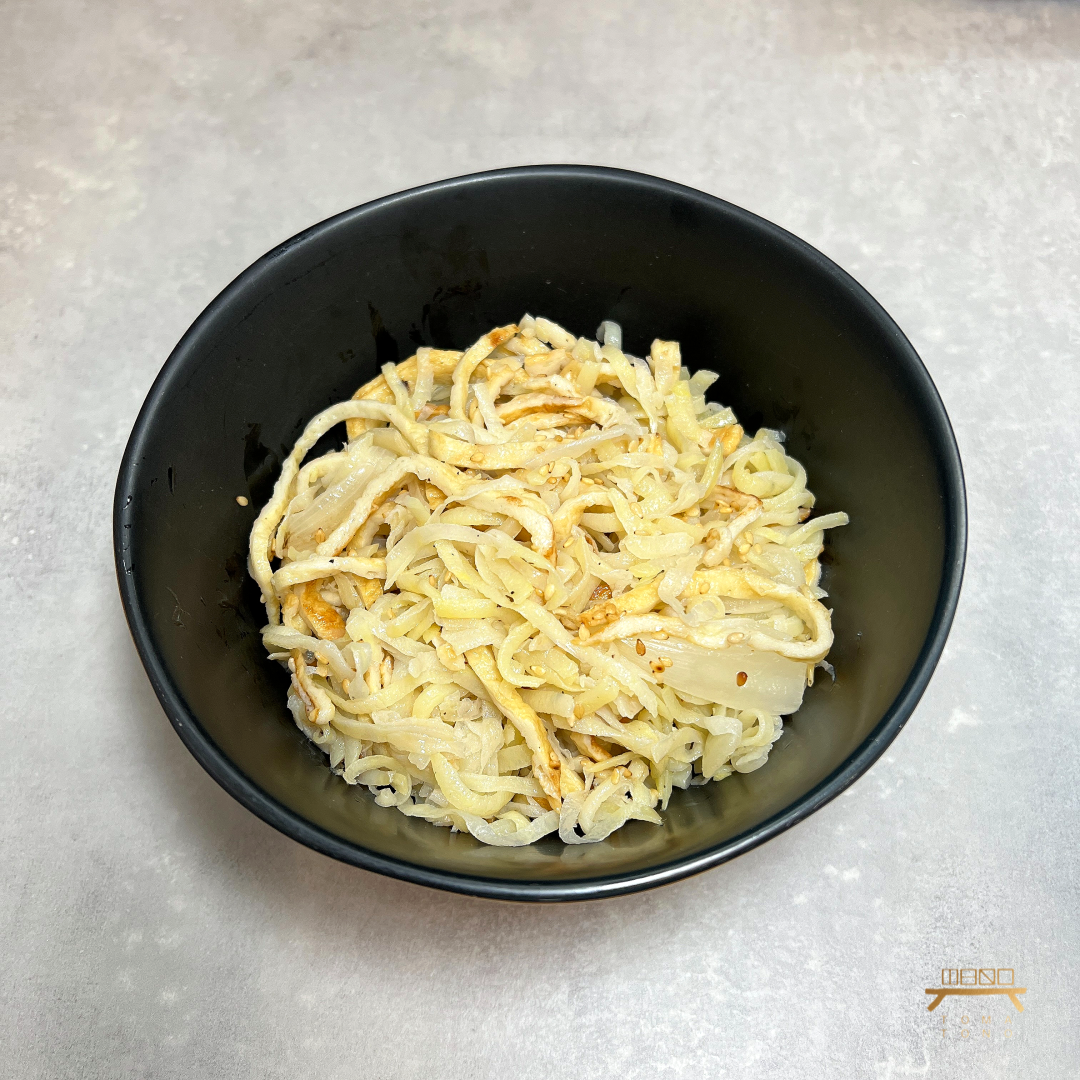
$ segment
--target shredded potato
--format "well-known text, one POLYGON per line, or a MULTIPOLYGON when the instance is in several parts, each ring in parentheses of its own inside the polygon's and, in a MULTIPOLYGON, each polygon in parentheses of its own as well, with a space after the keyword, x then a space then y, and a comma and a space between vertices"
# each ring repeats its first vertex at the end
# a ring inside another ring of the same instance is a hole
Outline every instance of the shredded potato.
POLYGON ((527 314, 519 324, 495 328, 463 352, 422 348, 310 422, 251 531, 249 567, 266 603, 265 646, 291 673, 288 703, 298 727, 328 755, 331 766, 347 783, 368 786, 377 803, 501 846, 521 846, 555 832, 568 845, 602 840, 632 818, 658 824, 673 790, 760 768, 832 644, 831 620, 819 582, 824 530, 848 522, 841 512, 810 519, 814 501, 801 466, 786 455, 777 431, 744 432, 730 411, 704 399, 715 373, 684 370, 678 343, 654 340, 648 361, 622 352, 620 327, 606 321, 594 342, 527 314), (343 421, 349 436, 344 449, 303 464, 318 437, 343 421))

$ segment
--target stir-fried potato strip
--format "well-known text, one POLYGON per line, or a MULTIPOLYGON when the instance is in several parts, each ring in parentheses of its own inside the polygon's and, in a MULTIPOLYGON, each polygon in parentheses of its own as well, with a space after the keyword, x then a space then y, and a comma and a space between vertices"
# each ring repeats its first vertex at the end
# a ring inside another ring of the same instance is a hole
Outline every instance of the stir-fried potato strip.
POLYGON ((683 368, 678 342, 655 340, 646 360, 624 353, 618 326, 604 322, 596 340, 577 338, 550 320, 525 316, 520 323, 492 329, 464 351, 422 348, 310 422, 251 531, 249 566, 267 607, 266 648, 290 670, 289 706, 299 728, 328 754, 331 766, 347 783, 368 786, 378 804, 465 832, 488 844, 520 847, 555 832, 569 844, 599 841, 631 819, 658 823, 673 790, 760 768, 833 641, 819 580, 824 529, 847 523, 842 512, 811 518, 814 501, 801 466, 786 455, 777 431, 744 432, 730 411, 704 398, 716 374, 683 368), (303 463, 317 439, 343 421, 349 438, 343 449, 303 463))

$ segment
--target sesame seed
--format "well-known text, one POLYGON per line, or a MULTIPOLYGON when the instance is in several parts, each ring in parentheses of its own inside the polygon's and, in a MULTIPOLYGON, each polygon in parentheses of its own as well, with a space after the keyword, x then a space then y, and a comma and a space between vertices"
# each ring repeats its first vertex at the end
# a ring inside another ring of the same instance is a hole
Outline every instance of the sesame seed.
POLYGON ((244 496, 241 495, 236 497, 236 503, 242 507, 245 507, 249 505, 249 500, 244 496))

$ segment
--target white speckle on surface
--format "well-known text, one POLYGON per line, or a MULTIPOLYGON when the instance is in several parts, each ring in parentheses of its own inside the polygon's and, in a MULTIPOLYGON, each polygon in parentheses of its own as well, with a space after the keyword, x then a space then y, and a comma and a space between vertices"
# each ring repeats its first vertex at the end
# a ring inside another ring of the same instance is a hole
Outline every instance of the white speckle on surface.
POLYGON ((946 727, 949 734, 953 734, 962 727, 977 727, 980 721, 971 713, 958 706, 951 711, 946 727))

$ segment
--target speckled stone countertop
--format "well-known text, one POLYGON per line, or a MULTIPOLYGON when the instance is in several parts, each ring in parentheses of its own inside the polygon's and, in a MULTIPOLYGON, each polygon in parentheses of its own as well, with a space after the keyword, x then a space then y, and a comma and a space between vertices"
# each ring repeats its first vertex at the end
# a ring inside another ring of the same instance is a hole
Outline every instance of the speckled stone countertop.
POLYGON ((942 0, 896 4, 810 0, 368 2, 11 0, 0 8, 0 601, 7 632, 0 673, 3 706, 0 1073, 9 1077, 441 1077, 745 1078, 1074 1077, 1079 1057, 1077 633, 1080 629, 1077 122, 1080 117, 1080 8, 1071 3, 942 0), (335 864, 271 830, 218 789, 183 748, 156 702, 127 635, 111 566, 110 499, 118 462, 141 401, 173 344, 220 287, 277 241, 336 211, 407 186, 481 168, 564 160, 650 171, 728 198, 796 232, 850 270, 892 313, 925 359, 954 422, 969 481, 971 536, 966 582, 950 643, 926 696, 893 747, 855 787, 801 825, 729 865, 651 894, 541 910, 443 895, 335 864), (941 984, 942 969, 1009 968, 1026 992, 1022 1014, 1004 997, 952 998, 930 1013, 925 988, 941 984))

